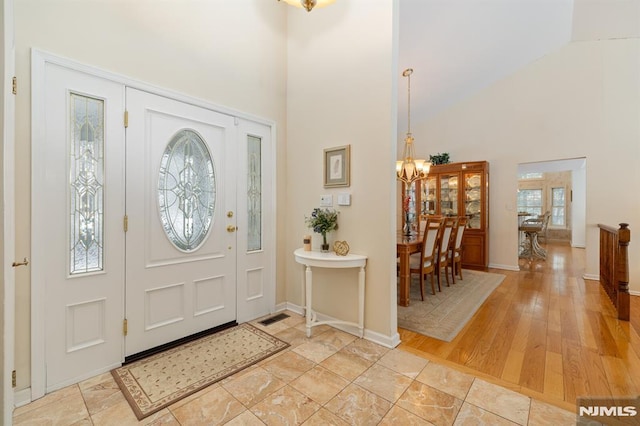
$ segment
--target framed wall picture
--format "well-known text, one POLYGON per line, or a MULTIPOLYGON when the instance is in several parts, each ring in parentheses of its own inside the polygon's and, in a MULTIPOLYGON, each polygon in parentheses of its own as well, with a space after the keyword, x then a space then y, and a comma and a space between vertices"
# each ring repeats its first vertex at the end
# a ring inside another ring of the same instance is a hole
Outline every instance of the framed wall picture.
POLYGON ((337 147, 324 150, 324 187, 346 187, 350 186, 350 145, 337 147))

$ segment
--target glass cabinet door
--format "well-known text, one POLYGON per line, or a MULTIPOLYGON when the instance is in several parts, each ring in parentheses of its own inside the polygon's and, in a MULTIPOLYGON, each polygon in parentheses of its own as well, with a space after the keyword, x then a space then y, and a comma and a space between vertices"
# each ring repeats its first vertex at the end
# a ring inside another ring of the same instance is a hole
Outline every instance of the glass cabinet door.
POLYGON ((482 187, 481 189, 482 182, 481 173, 465 173, 464 177, 465 187, 465 195, 464 199, 465 209, 465 213, 468 218, 468 228, 477 229, 482 228, 482 208, 483 210, 482 201, 482 187))
POLYGON ((444 216, 458 216, 458 174, 453 174, 449 175, 445 174, 440 176, 440 214, 444 216))
POLYGON ((422 194, 421 198, 422 206, 422 214, 427 214, 432 215, 436 214, 437 192, 436 190, 437 182, 435 177, 428 177, 422 184, 422 194))

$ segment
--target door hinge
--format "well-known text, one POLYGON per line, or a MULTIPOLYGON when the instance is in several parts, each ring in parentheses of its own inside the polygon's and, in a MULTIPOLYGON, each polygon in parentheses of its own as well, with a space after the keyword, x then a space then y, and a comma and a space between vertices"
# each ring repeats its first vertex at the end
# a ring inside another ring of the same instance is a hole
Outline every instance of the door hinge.
POLYGON ((123 219, 123 228, 125 233, 128 232, 128 215, 125 215, 123 219))
POLYGON ((14 76, 12 79, 12 92, 15 96, 17 93, 17 77, 14 76))
POLYGON ((123 321, 123 335, 126 336, 127 336, 128 332, 128 321, 129 320, 125 319, 123 321))
POLYGON ((12 373, 12 386, 14 389, 17 385, 17 375, 16 370, 13 370, 12 373))
POLYGON ((128 112, 129 111, 125 110, 124 115, 124 127, 127 128, 128 128, 129 120, 128 112))

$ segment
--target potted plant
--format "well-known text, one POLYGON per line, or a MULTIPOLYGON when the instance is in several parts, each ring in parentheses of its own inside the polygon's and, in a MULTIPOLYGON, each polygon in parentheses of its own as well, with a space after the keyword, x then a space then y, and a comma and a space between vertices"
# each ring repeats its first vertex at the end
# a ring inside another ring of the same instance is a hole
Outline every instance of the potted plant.
POLYGON ((328 209, 314 208, 309 218, 306 218, 306 222, 309 228, 312 228, 315 233, 320 233, 323 238, 323 242, 321 246, 321 252, 329 252, 329 245, 327 241, 327 233, 338 228, 337 217, 338 219, 338 212, 332 209, 328 209))
POLYGON ((448 164, 450 161, 449 154, 447 153, 439 153, 435 155, 430 155, 430 162, 434 165, 448 164))

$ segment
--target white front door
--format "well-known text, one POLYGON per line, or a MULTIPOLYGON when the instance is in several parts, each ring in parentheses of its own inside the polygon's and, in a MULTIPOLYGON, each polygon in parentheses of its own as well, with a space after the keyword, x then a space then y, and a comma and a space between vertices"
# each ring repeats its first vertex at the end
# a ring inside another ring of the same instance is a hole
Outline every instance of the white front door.
POLYGON ((233 117, 139 90, 127 88, 128 127, 127 132, 127 182, 126 205, 128 224, 126 239, 126 314, 128 329, 125 345, 125 355, 132 355, 231 321, 236 320, 236 252, 235 129, 233 117))
POLYGON ((275 309, 275 230, 274 155, 271 126, 216 112, 212 109, 134 89, 121 77, 38 52, 33 56, 32 207, 31 295, 32 299, 32 398, 119 366, 127 356, 234 321, 244 322, 271 312, 275 309), (122 335, 125 318, 129 335, 122 335), (128 125, 125 129, 124 111, 128 111, 128 125))
POLYGON ((44 108, 43 121, 36 123, 33 151, 32 246, 32 291, 34 299, 32 318, 36 321, 44 319, 44 342, 36 342, 44 347, 46 371, 46 390, 50 391, 78 381, 119 365, 122 357, 122 336, 124 264, 124 242, 123 219, 125 211, 124 200, 124 128, 122 118, 124 99, 124 86, 47 62, 44 74, 44 102, 35 103, 33 108, 44 108))

